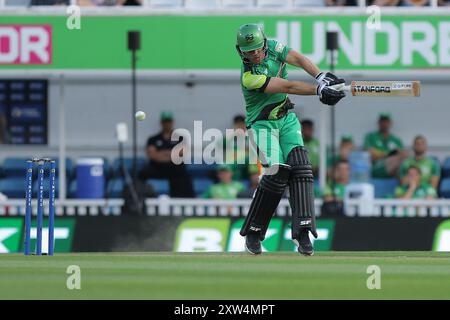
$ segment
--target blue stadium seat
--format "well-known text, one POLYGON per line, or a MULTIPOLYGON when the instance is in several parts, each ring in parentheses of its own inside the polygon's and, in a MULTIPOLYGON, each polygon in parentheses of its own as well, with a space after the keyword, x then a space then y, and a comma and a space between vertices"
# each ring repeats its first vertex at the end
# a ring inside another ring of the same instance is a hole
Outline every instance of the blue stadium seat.
MULTIPOLYGON (((31 158, 14 157, 10 157, 5 159, 3 165, 3 171, 4 176, 9 177, 20 177, 25 176, 26 168, 26 161, 31 158)), ((72 159, 66 158, 66 174, 69 178, 73 171, 73 164, 72 159)), ((54 157, 51 159, 54 159, 56 164, 56 174, 59 175, 59 159, 54 157)), ((46 171, 46 175, 47 177, 50 164, 46 163, 44 167, 46 171)), ((35 176, 37 173, 37 168, 36 166, 33 168, 35 176)))
POLYGON ((25 187, 26 189, 25 182, 25 177, 6 177, 8 178, 0 179, 0 192, 6 195, 7 197, 12 198, 21 198, 25 199, 25 187))
POLYGON ((186 167, 188 172, 191 176, 193 179, 198 178, 209 178, 211 173, 215 171, 216 169, 216 165, 214 164, 209 164, 211 165, 205 164, 187 164, 186 167))
POLYGON ((442 168, 442 177, 450 177, 450 157, 447 157, 444 162, 442 168))
POLYGON ((145 182, 149 184, 150 184, 158 195, 163 195, 161 194, 169 195, 170 193, 170 187, 169 180, 163 179, 150 179, 145 182))
POLYGON ((202 178, 195 178, 197 179, 193 179, 194 190, 197 196, 200 195, 208 189, 213 183, 210 179, 202 178))
POLYGON ((26 171, 26 161, 30 159, 29 158, 21 157, 9 157, 4 159, 3 166, 3 175, 6 177, 22 177, 24 182, 26 171))
POLYGON ((122 194, 124 187, 124 183, 123 179, 119 178, 115 179, 110 179, 107 185, 106 197, 111 198, 122 198, 122 194))
MULTIPOLYGON (((120 171, 120 159, 116 158, 113 163, 112 166, 112 174, 116 177, 120 177, 122 173, 120 171)), ((132 170, 133 160, 131 157, 127 157, 123 159, 126 170, 131 173, 132 170)), ((137 169, 138 173, 141 169, 143 169, 146 164, 146 159, 142 157, 138 157, 137 160, 137 169)))
POLYGON ((448 177, 441 180, 439 193, 440 197, 446 198, 450 198, 450 177, 448 177))
POLYGON ((383 179, 373 178, 369 182, 374 186, 375 192, 375 197, 378 198, 385 198, 389 196, 394 196, 395 190, 395 189, 399 184, 398 180, 394 178, 383 179))

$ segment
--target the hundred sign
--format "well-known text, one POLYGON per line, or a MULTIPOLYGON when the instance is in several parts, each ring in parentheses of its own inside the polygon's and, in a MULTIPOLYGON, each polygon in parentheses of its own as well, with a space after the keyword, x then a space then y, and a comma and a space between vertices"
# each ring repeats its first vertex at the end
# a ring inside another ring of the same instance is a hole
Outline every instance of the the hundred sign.
POLYGON ((82 16, 83 28, 79 30, 67 29, 66 16, 0 16, 0 68, 29 69, 129 69, 130 54, 126 47, 127 30, 141 30, 141 46, 137 68, 151 70, 239 70, 240 59, 235 49, 236 30, 244 23, 258 23, 264 26, 265 32, 269 38, 274 38, 307 56, 322 68, 328 67, 324 33, 329 30, 339 30, 339 48, 337 70, 380 70, 443 69, 450 68, 450 16, 440 15, 389 16, 382 15, 379 29, 367 29, 367 16, 300 15, 296 16, 172 16, 150 15, 146 16, 82 16))

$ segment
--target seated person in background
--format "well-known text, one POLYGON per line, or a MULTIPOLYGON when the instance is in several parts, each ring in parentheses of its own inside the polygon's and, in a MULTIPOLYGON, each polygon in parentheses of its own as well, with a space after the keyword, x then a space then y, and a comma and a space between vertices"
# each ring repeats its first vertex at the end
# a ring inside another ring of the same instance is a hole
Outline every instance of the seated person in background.
POLYGON ((318 139, 314 138, 314 125, 313 121, 308 119, 304 119, 301 123, 302 137, 303 137, 304 145, 308 152, 310 161, 312 166, 313 175, 316 177, 318 176, 320 147, 318 139))
POLYGON ((339 160, 336 165, 335 169, 335 173, 334 196, 333 194, 331 182, 327 184, 323 192, 323 202, 330 202, 335 200, 343 203, 345 192, 345 187, 349 184, 350 174, 350 166, 348 161, 344 160, 339 160))
POLYGON ((228 134, 224 137, 223 144, 224 155, 225 163, 231 166, 233 173, 233 180, 239 180, 248 178, 248 165, 247 165, 249 157, 249 139, 246 131, 245 116, 241 115, 236 115, 233 120, 233 131, 228 130, 228 134))
POLYGON ((127 5, 137 6, 142 5, 143 1, 144 0, 77 0, 77 4, 80 6, 122 6, 120 5, 129 6, 127 5))
POLYGON ((143 0, 117 0, 117 5, 130 6, 139 6, 143 4, 143 0))
POLYGON ((333 158, 330 152, 327 163, 327 167, 329 167, 333 165, 333 163, 337 163, 341 160, 349 161, 349 158, 350 154, 354 149, 353 137, 350 135, 343 135, 341 138, 340 145, 335 158, 333 162, 333 158))
POLYGON ((427 183, 421 181, 421 172, 419 167, 412 165, 407 169, 407 174, 405 178, 405 184, 397 187, 395 191, 395 197, 401 199, 433 199, 437 197, 437 192, 432 186, 427 183))
POLYGON ((357 4, 357 0, 325 0, 326 7, 327 6, 356 6, 357 4))
POLYGON ((60 5, 70 5, 70 0, 31 0, 31 6, 36 6, 41 5, 45 6, 60 5))
POLYGON ((248 167, 249 175, 249 179, 250 183, 249 187, 238 193, 238 198, 253 198, 254 193, 259 183, 260 172, 259 171, 258 165, 252 164, 251 163, 248 167))
POLYGON ((427 150, 427 142, 425 136, 419 135, 414 138, 413 147, 414 155, 408 158, 401 164, 399 173, 400 179, 401 184, 406 184, 407 180, 406 174, 409 167, 413 165, 419 168, 421 172, 421 181, 430 185, 437 190, 439 184, 441 169, 439 163, 432 158, 426 156, 427 150))
POLYGON ((145 180, 153 178, 156 179, 168 179, 170 184, 170 197, 195 197, 191 177, 187 171, 184 163, 176 164, 172 161, 171 154, 172 150, 177 144, 182 142, 183 138, 179 137, 178 141, 172 141, 171 138, 173 130, 173 116, 171 112, 165 111, 161 113, 161 122, 162 131, 158 134, 149 138, 147 142, 147 155, 149 162, 147 166, 140 172, 139 177, 140 179, 145 180))
POLYGON ((390 133, 390 131, 392 124, 390 115, 386 113, 381 113, 379 117, 378 124, 379 129, 375 132, 368 133, 365 138, 364 143, 364 148, 370 153, 372 161, 372 176, 375 178, 384 178, 395 177, 401 164, 406 158, 408 154, 403 148, 403 143, 399 138, 390 133))
POLYGON ((398 6, 401 0, 369 0, 367 1, 366 2, 367 6, 371 5, 382 6, 398 6))
POLYGON ((232 199, 236 199, 238 194, 244 190, 245 186, 241 183, 233 180, 233 175, 232 171, 231 166, 224 164, 218 166, 217 170, 217 174, 219 183, 213 185, 208 188, 201 196, 202 198, 213 199, 225 199, 223 200, 232 199))

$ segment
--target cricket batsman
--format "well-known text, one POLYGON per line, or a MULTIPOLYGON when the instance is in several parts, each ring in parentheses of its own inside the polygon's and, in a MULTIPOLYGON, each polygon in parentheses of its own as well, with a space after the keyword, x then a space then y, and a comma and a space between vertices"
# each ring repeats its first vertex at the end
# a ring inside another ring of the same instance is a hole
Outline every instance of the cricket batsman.
POLYGON ((241 69, 241 86, 246 105, 246 123, 251 141, 265 170, 254 196, 240 234, 246 237, 246 250, 253 254, 261 254, 261 241, 264 240, 268 225, 276 209, 287 186, 289 187, 289 199, 292 212, 292 239, 298 247, 298 252, 304 255, 312 255, 314 250, 309 237, 309 231, 316 238, 313 186, 314 179, 311 164, 302 139, 300 123, 295 113, 287 112, 294 107, 287 94, 304 95, 318 95, 322 103, 333 106, 346 95, 341 91, 335 90, 332 86, 345 84, 345 81, 328 72, 321 72, 316 65, 303 55, 274 40, 268 40, 259 26, 255 24, 245 24, 238 29, 236 48, 243 62, 241 69), (287 80, 286 63, 303 69, 317 80, 317 84, 287 80))

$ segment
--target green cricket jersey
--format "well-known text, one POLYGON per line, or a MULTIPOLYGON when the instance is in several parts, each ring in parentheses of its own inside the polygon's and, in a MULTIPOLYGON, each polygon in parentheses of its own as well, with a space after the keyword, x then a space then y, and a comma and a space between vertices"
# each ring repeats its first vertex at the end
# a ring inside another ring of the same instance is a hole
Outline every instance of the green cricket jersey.
POLYGON ((202 198, 223 199, 236 199, 238 194, 239 193, 245 189, 244 185, 243 184, 239 182, 234 181, 228 184, 222 183, 215 184, 210 187, 209 188, 206 192, 202 194, 202 198))
POLYGON ((417 161, 414 157, 409 157, 401 164, 400 169, 400 178, 406 176, 408 168, 413 165, 419 168, 421 172, 421 182, 426 183, 430 183, 431 177, 436 176, 440 176, 440 170, 441 172, 440 166, 435 160, 429 157, 424 158, 417 161))
MULTIPOLYGON (((334 188, 334 193, 337 200, 343 200, 345 195, 345 190, 346 186, 343 184, 339 183, 335 183, 334 188)), ((332 193, 332 191, 331 184, 327 184, 324 189, 323 196, 325 197, 334 195, 332 193)))
POLYGON ((371 132, 366 135, 364 143, 364 149, 372 148, 386 153, 387 154, 392 151, 396 149, 403 149, 403 144, 401 140, 397 137, 391 134, 386 138, 379 132, 371 132))
MULTIPOLYGON (((397 137, 391 134, 386 138, 379 132, 373 132, 367 134, 364 141, 364 148, 366 149, 373 148, 379 151, 386 153, 386 157, 391 151, 398 149, 403 149, 403 144, 401 140, 397 137)), ((372 177, 381 178, 385 178, 389 177, 385 164, 385 157, 374 162, 372 168, 372 177)))
MULTIPOLYGON (((431 196, 435 199, 437 197, 437 193, 435 189, 430 185, 427 183, 421 183, 418 188, 414 191, 412 198, 415 199, 422 199, 431 196)), ((395 190, 395 195, 397 198, 401 197, 405 195, 408 189, 408 186, 404 185, 405 186, 398 186, 395 190)))
POLYGON ((304 139, 304 145, 308 152, 309 157, 311 164, 313 168, 318 168, 319 166, 319 161, 320 147, 319 140, 315 138, 314 138, 310 140, 312 141, 306 142, 304 139))
POLYGON ((274 40, 267 40, 267 46, 268 48, 266 57, 261 63, 256 65, 243 63, 241 70, 241 85, 246 105, 246 123, 249 127, 253 122, 263 111, 268 114, 268 120, 276 119, 276 115, 279 109, 283 104, 287 98, 287 94, 281 93, 276 94, 263 92, 267 86, 271 77, 277 77, 287 79, 287 72, 285 62, 287 56, 290 48, 274 40))

